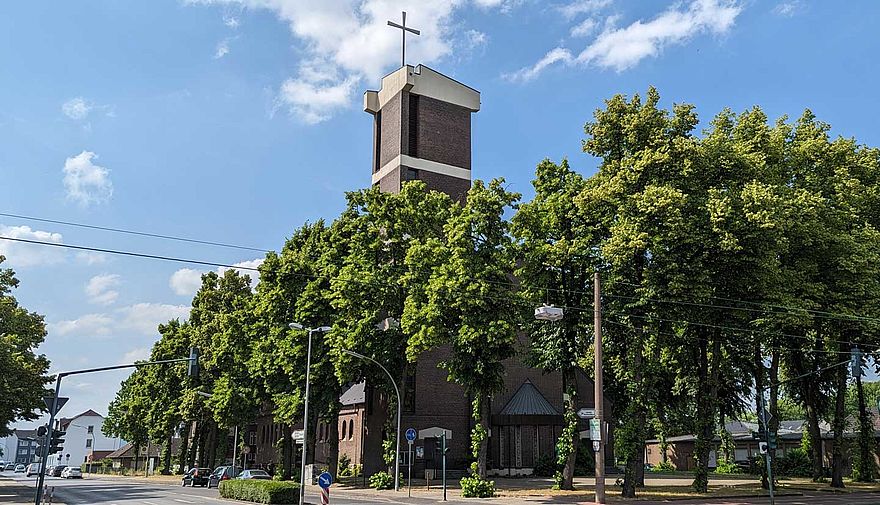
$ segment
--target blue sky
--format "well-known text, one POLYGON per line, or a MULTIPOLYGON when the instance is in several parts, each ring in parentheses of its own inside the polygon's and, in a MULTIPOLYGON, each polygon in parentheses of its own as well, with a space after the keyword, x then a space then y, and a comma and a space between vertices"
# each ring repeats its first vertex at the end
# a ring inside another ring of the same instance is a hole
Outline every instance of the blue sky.
MULTIPOLYGON (((504 177, 528 198, 533 167, 543 158, 569 157, 573 167, 590 175, 598 161, 581 153, 582 127, 602 101, 616 93, 643 93, 651 84, 658 88, 665 104, 693 102, 704 122, 726 106, 737 112, 758 104, 772 117, 797 116, 808 106, 838 134, 878 146, 877 56, 880 46, 873 22, 880 17, 880 4, 868 1, 834 2, 731 0, 634 1, 610 0, 321 0, 129 1, 51 2, 4 2, 0 24, 0 211, 275 249, 302 222, 335 217, 344 206, 344 192, 370 185, 372 118, 361 110, 362 91, 377 88, 380 76, 399 66, 399 33, 384 24, 408 10, 408 24, 423 31, 421 37, 408 37, 408 64, 424 63, 482 91, 482 110, 474 116, 473 173, 476 178, 504 177)), ((43 349, 58 370, 114 364, 144 357, 156 336, 155 325, 172 317, 185 316, 201 267, 82 253, 0 242, 0 249, 23 282, 15 294, 24 306, 46 315, 50 332, 43 349)), ((0 216, 0 235, 169 255, 227 263, 254 262, 258 253, 119 235, 0 216)), ((63 414, 72 415, 91 407, 104 414, 122 374, 72 377, 62 393, 72 399, 63 414)))

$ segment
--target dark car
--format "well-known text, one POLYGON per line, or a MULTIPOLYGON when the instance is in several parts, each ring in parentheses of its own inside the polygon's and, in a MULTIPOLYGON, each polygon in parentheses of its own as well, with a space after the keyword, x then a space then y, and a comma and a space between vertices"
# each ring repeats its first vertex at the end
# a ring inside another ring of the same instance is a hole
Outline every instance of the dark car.
POLYGON ((219 483, 224 480, 235 478, 239 475, 240 469, 229 466, 222 466, 215 469, 213 473, 209 476, 208 488, 219 487, 219 483))
POLYGON ((209 477, 212 472, 210 468, 192 468, 182 478, 182 486, 190 485, 192 487, 199 486, 206 487, 209 481, 209 477))
POLYGON ((57 465, 53 467, 50 467, 47 471, 47 475, 54 477, 61 477, 61 475, 64 470, 67 466, 65 465, 57 465))
POLYGON ((245 470, 236 478, 246 480, 250 479, 271 480, 272 477, 267 473, 263 470, 257 469, 251 470, 245 470))
POLYGON ((13 471, 15 468, 16 464, 14 463, 7 463, 3 469, 5 471, 13 471))

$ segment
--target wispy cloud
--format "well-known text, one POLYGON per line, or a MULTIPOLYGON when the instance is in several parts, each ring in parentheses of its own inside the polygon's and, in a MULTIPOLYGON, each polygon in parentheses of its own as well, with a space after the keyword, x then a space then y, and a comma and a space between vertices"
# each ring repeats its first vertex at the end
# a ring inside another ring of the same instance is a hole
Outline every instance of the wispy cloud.
POLYGON ((507 80, 520 82, 532 80, 539 75, 548 67, 558 62, 563 62, 568 63, 572 61, 572 55, 568 49, 557 47, 547 53, 537 62, 533 66, 524 68, 512 73, 502 76, 507 80))
POLYGON ((583 14, 593 13, 602 9, 610 5, 612 0, 577 0, 563 5, 557 6, 557 10, 567 19, 571 19, 583 14))
POLYGON ((80 154, 66 159, 63 169, 63 182, 68 198, 84 206, 107 202, 113 194, 113 188, 108 169, 92 162, 98 156, 93 152, 83 150, 80 154))
POLYGON ((101 274, 93 277, 85 284, 84 291, 89 299, 89 303, 103 305, 110 305, 116 302, 120 292, 112 288, 118 287, 121 283, 121 276, 114 274, 101 274))
MULTIPOLYGON (((55 247, 4 240, 0 240, 0 255, 6 256, 7 261, 3 264, 20 268, 57 264, 65 261, 66 257, 64 251, 59 248, 55 247)), ((63 243, 63 238, 61 233, 38 230, 34 230, 27 226, 8 226, 0 224, 0 235, 11 238, 53 243, 63 243)))
POLYGON ((228 54, 230 50, 229 45, 230 39, 227 38, 219 42, 217 45, 214 56, 214 59, 218 59, 222 58, 228 54))
POLYGON ((774 14, 785 17, 791 17, 795 15, 801 8, 801 2, 797 0, 791 1, 782 2, 776 5, 773 10, 774 14))

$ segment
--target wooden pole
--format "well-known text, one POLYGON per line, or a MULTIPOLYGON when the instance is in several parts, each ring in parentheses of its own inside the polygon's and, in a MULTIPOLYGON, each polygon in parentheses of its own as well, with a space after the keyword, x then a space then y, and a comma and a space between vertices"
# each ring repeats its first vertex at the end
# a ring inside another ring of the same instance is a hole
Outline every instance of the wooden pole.
POLYGON ((595 367, 594 371, 595 379, 594 383, 595 415, 600 427, 600 440, 596 449, 595 466, 595 504, 605 504, 605 459, 604 448, 605 444, 604 421, 604 408, 602 354, 602 326, 600 273, 596 272, 594 276, 594 345, 595 367))

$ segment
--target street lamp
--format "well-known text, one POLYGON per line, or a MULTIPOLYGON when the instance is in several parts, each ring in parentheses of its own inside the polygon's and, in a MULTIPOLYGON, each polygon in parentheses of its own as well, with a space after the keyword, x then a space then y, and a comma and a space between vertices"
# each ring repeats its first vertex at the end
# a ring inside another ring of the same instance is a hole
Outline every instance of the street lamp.
POLYGON ((535 309, 534 315, 537 320, 555 322, 563 319, 564 315, 563 308, 556 307, 552 305, 544 305, 535 309))
POLYGON ((395 491, 399 491, 399 465, 400 443, 401 421, 402 405, 400 393, 397 385, 393 377, 387 369, 377 361, 374 359, 356 352, 349 350, 343 349, 342 352, 355 357, 373 362, 381 368, 388 376, 394 388, 397 398, 397 428, 394 477, 395 487, 395 491))
POLYGON ((289 323, 290 329, 307 330, 308 334, 308 341, 306 371, 305 396, 304 409, 303 432, 303 444, 300 483, 300 499, 299 503, 305 503, 304 499, 305 491, 305 472, 307 448, 308 429, 309 385, 309 378, 312 343, 312 336, 314 332, 325 333, 330 331, 332 327, 324 326, 313 328, 305 328, 302 324, 296 323, 289 323))

